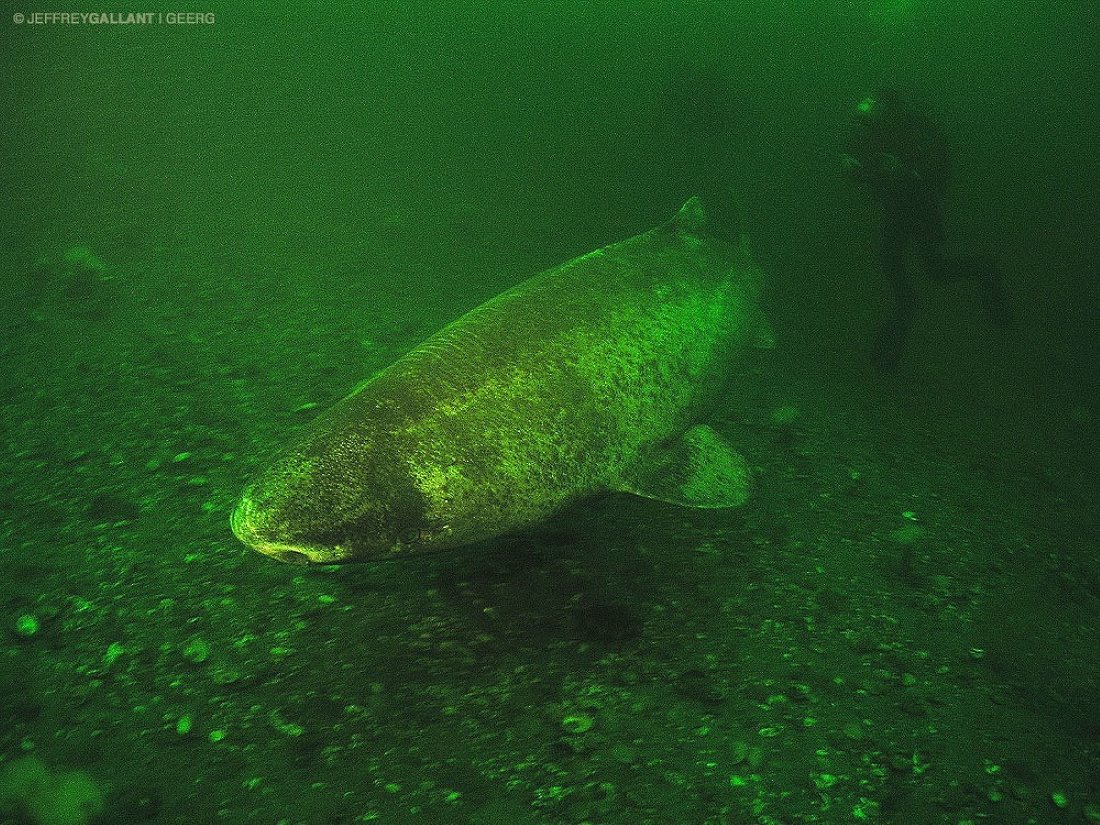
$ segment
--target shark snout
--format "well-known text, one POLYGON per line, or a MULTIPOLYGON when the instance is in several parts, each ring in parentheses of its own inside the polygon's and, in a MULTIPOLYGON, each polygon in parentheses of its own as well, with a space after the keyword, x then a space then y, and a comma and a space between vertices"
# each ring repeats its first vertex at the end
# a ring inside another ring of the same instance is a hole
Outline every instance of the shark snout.
POLYGON ((325 546, 299 542, 282 535, 271 526, 272 518, 246 493, 234 509, 230 517, 230 525, 233 533, 240 541, 255 551, 285 563, 303 565, 312 563, 321 564, 339 563, 348 560, 349 552, 346 546, 325 546))

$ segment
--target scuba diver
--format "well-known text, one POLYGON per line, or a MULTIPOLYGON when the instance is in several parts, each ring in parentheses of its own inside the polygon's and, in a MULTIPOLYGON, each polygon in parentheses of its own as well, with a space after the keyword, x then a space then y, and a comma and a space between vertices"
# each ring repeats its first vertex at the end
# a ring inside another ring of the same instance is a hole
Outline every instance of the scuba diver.
POLYGON ((878 253, 881 266, 891 286, 895 304, 892 312, 879 329, 873 352, 876 364, 883 370, 893 370, 901 356, 905 339, 915 313, 916 295, 907 271, 905 254, 912 247, 927 277, 938 280, 972 279, 978 282, 989 321, 1000 328, 1009 326, 1009 307, 998 262, 992 254, 947 255, 944 249, 944 203, 950 181, 950 158, 946 138, 938 125, 891 88, 860 101, 843 157, 845 172, 868 188, 879 207, 881 218, 878 253))

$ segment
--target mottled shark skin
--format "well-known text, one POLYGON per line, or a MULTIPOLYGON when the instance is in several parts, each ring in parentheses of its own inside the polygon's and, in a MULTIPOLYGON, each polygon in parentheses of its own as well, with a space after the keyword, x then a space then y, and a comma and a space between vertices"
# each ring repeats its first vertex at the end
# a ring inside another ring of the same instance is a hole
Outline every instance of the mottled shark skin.
POLYGON ((771 336, 757 303, 762 277, 746 248, 710 236, 702 202, 694 197, 669 221, 645 233, 596 250, 541 273, 468 312, 353 391, 315 421, 246 488, 231 518, 233 532, 250 547, 284 561, 326 563, 373 560, 473 543, 535 524, 575 500, 604 491, 623 491, 694 507, 730 507, 746 500, 749 478, 745 462, 716 432, 700 422, 727 390, 727 379, 741 349, 768 344, 771 336))

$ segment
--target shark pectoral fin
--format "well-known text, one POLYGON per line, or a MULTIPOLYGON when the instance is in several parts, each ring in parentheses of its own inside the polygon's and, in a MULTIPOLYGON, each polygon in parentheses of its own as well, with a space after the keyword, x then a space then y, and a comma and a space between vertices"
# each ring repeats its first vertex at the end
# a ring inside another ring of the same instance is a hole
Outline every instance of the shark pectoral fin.
POLYGON ((687 507, 700 508, 726 508, 741 505, 748 497, 750 474, 746 461, 724 438, 708 426, 697 424, 656 452, 647 463, 626 473, 617 486, 616 490, 687 507))

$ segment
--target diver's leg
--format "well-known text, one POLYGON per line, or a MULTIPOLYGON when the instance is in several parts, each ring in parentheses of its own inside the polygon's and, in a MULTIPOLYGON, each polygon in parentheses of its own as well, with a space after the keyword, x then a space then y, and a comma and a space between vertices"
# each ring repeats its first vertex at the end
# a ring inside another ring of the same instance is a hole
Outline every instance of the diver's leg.
POLYGON ((977 253, 947 256, 944 252, 944 234, 942 217, 938 208, 929 213, 926 220, 921 223, 917 236, 918 251, 925 273, 931 278, 944 281, 967 279, 978 283, 987 316, 993 325, 1003 328, 1010 324, 1010 307, 1003 283, 1003 273, 995 255, 977 253))
POLYGON ((880 241, 879 259, 884 273, 890 286, 894 301, 893 309, 878 330, 872 354, 876 364, 882 370, 892 370, 900 359, 906 337, 915 313, 916 295, 907 273, 905 263, 905 251, 910 238, 910 229, 902 216, 897 214, 885 214, 880 241))
POLYGON ((962 277, 975 279, 978 283, 982 302, 989 322, 999 328, 1007 328, 1011 323, 1011 307, 1004 285, 1003 272, 997 258, 991 254, 974 253, 956 256, 949 259, 950 266, 962 277))
POLYGON ((991 254, 972 253, 943 258, 943 271, 945 279, 971 279, 977 282, 985 312, 990 323, 999 328, 1005 328, 1011 325, 1011 306, 1004 286, 1002 270, 996 257, 991 254))

